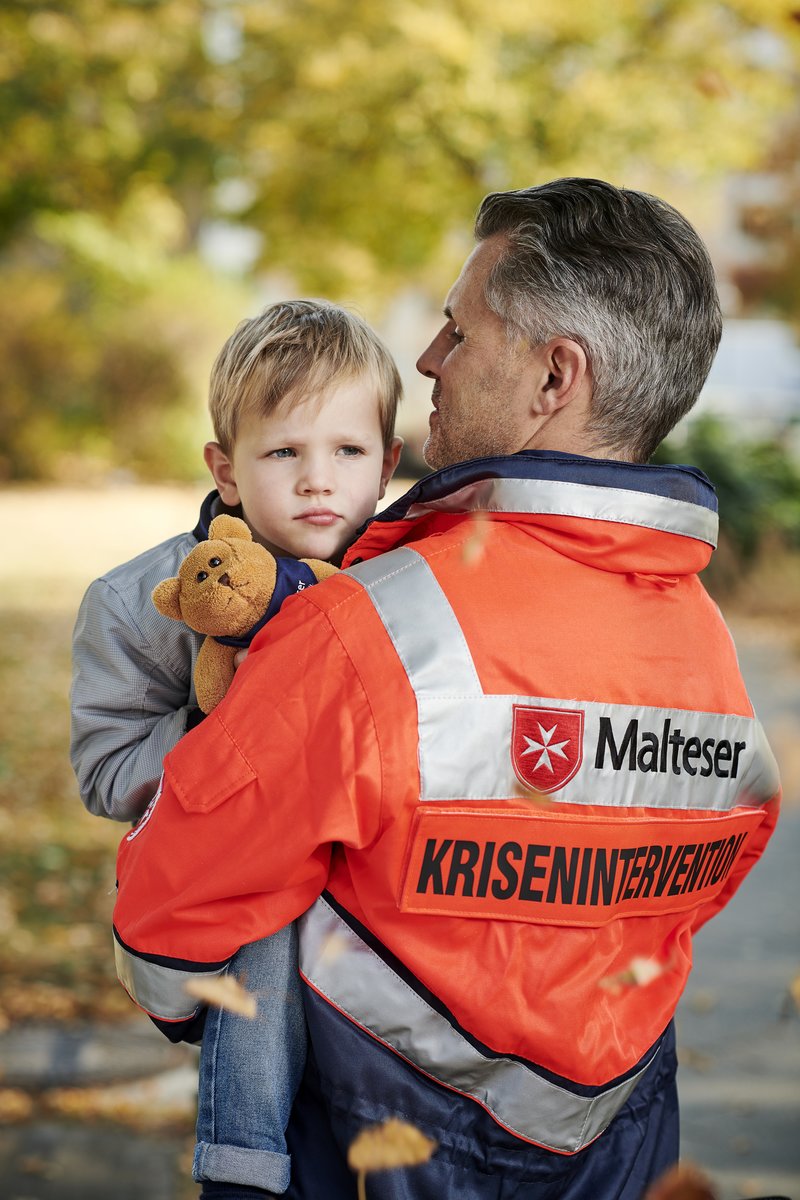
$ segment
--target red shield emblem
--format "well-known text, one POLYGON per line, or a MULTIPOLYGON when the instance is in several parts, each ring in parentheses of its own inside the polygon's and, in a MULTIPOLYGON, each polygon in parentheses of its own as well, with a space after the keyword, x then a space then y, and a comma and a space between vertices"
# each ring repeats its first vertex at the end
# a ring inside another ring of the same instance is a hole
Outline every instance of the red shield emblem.
POLYGON ((576 774, 582 762, 584 715, 582 710, 553 709, 513 705, 512 760, 516 776, 526 787, 541 793, 551 793, 560 789, 576 774))

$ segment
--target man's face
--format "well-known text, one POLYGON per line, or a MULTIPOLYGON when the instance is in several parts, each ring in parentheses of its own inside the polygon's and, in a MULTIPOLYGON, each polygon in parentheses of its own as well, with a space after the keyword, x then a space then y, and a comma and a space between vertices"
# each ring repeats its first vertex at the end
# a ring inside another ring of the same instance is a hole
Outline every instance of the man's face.
POLYGON ((450 291, 444 307, 446 322, 417 362, 417 370, 434 380, 430 431, 423 450, 425 461, 433 470, 479 457, 514 453, 526 447, 534 431, 531 422, 529 406, 537 377, 538 354, 524 341, 509 341, 503 321, 488 307, 484 298, 484 283, 504 245, 500 238, 490 238, 476 246, 450 291))

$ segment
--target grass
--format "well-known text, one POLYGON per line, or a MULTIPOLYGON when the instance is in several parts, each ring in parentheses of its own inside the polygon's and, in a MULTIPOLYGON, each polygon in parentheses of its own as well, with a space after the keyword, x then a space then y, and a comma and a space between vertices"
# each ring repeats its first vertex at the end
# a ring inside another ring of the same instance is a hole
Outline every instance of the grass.
POLYGON ((22 1020, 131 1017, 132 1006, 115 979, 110 939, 116 848, 126 827, 88 814, 80 801, 68 756, 71 635, 77 608, 86 585, 101 571, 178 530, 193 526, 202 489, 118 489, 100 492, 17 488, 0 493, 0 518, 11 537, 10 569, 0 600, 0 684, 5 703, 0 711, 0 919, 4 934, 0 947, 0 1024, 22 1020))

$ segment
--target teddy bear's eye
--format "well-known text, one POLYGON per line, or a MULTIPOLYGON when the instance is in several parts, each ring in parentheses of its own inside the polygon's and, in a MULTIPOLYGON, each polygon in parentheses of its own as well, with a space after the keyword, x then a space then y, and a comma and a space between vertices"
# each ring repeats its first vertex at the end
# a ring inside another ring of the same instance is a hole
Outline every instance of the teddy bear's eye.
POLYGON ((209 566, 214 567, 221 565, 221 559, 218 557, 213 557, 209 561, 209 566))
POLYGON ((204 571, 200 571, 197 575, 197 582, 201 582, 208 578, 208 573, 204 571))

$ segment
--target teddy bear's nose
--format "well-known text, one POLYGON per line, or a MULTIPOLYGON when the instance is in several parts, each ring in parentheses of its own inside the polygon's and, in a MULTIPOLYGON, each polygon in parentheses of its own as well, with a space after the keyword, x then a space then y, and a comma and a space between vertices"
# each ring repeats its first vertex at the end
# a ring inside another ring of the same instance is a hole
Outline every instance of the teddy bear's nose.
POLYGON ((231 586, 230 578, 227 572, 224 572, 218 579, 219 584, 229 587, 231 586))

